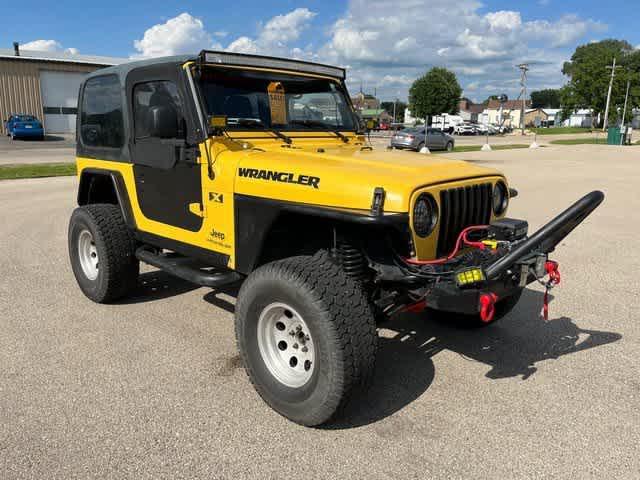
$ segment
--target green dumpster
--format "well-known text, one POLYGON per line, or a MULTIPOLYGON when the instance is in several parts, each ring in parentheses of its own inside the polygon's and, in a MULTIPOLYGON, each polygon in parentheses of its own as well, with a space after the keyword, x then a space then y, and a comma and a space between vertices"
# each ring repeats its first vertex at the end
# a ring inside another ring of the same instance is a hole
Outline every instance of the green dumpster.
POLYGON ((607 140, 607 144, 610 145, 621 145, 621 134, 622 136, 621 128, 617 127, 610 127, 608 130, 607 140))

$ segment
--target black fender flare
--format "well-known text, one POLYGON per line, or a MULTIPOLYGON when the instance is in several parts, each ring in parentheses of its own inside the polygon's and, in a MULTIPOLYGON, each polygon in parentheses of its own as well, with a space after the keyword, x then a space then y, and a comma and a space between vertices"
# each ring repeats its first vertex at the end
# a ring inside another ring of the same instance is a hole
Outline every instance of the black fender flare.
POLYGON ((86 168, 81 171, 77 199, 77 203, 80 207, 89 203, 89 188, 91 180, 97 176, 108 177, 111 181, 118 205, 120 206, 123 217, 127 226, 135 231, 136 224, 131 205, 130 200, 124 179, 120 172, 105 169, 93 168, 86 168))

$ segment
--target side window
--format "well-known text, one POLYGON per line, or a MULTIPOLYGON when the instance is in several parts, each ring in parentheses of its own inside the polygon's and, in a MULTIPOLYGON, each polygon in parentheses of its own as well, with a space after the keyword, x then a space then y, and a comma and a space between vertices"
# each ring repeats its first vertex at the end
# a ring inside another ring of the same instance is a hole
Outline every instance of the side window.
POLYGON ((119 148, 123 146, 124 133, 121 92, 119 78, 115 75, 106 75, 92 78, 87 81, 84 88, 80 123, 81 127, 81 138, 84 145, 88 147, 105 148, 119 148))
POLYGON ((184 138, 185 131, 184 108, 176 86, 172 81, 153 81, 136 84, 133 90, 133 111, 135 139, 138 140, 147 138, 151 138, 150 121, 151 112, 154 107, 161 107, 168 108, 177 114, 177 134, 176 138, 184 138))

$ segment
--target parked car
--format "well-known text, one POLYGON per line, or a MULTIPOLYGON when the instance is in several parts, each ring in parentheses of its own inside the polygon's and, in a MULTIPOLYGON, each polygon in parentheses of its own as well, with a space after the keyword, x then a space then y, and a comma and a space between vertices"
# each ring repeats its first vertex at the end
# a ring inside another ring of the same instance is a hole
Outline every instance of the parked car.
MULTIPOLYGON (((390 146, 394 148, 403 149, 409 149, 419 151, 425 146, 425 136, 424 127, 415 127, 406 129, 395 133, 391 139, 390 146)), ((428 128, 428 132, 426 146, 431 150, 443 150, 452 151, 455 145, 455 141, 452 136, 436 129, 428 128)))
POLYGON ((486 135, 489 131, 488 126, 483 124, 473 124, 477 134, 482 135, 486 135))
POLYGON ((35 116, 26 114, 11 114, 4 124, 7 132, 7 136, 10 136, 12 140, 16 138, 31 138, 44 139, 45 133, 43 125, 35 116))
POLYGON ((464 123, 458 124, 454 129, 454 133, 455 133, 459 135, 475 135, 477 134, 477 130, 475 126, 471 123, 466 122, 464 123))

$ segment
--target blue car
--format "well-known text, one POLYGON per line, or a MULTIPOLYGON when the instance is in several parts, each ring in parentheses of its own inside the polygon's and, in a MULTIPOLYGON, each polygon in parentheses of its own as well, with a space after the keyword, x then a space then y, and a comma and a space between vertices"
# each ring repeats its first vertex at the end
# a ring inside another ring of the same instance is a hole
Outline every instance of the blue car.
POLYGON ((7 133, 12 139, 19 138, 34 138, 44 140, 45 132, 43 125, 35 116, 26 114, 11 114, 7 120, 5 125, 7 133))

